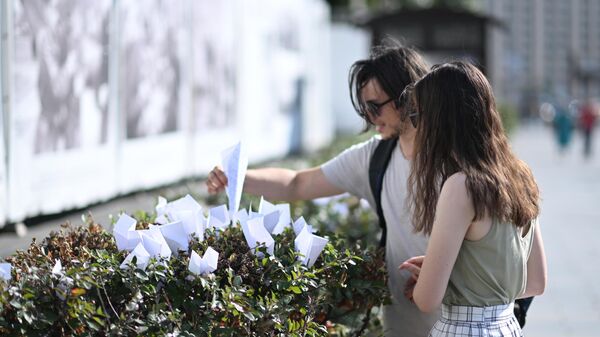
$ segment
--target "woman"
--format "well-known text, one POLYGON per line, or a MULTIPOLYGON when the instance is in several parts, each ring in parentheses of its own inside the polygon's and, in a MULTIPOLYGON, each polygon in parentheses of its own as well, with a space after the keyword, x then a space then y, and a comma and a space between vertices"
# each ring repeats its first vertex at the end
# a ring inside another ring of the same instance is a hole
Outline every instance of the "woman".
POLYGON ((474 66, 463 62, 454 62, 437 66, 405 93, 414 104, 414 109, 405 109, 417 129, 414 158, 409 181, 415 230, 431 235, 425 256, 413 257, 399 267, 411 272, 416 283, 408 284, 405 293, 424 312, 433 311, 442 304, 442 317, 431 330, 430 336, 514 336, 523 335, 513 313, 513 301, 517 298, 542 294, 546 283, 546 266, 541 234, 537 220, 539 212, 539 192, 533 177, 527 166, 512 153, 503 129, 490 84, 482 73, 474 66))

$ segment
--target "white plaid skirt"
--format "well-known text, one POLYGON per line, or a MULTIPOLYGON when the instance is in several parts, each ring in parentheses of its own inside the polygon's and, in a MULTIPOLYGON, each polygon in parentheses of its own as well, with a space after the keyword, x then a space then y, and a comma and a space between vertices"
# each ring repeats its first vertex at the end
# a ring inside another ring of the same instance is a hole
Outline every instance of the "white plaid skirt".
POLYGON ((489 337, 504 336, 519 337, 523 336, 520 326, 514 315, 513 310, 514 304, 509 304, 485 307, 457 306, 442 305, 442 317, 438 320, 429 333, 430 337, 462 336, 489 337))

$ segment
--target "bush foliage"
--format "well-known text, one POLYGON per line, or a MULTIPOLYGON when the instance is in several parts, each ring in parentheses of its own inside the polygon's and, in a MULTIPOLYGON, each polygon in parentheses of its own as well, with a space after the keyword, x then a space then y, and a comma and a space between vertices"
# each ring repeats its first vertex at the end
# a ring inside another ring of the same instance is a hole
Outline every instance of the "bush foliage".
MULTIPOLYGON (((314 266, 308 268, 301 264, 294 249, 294 232, 289 228, 276 238, 275 255, 259 257, 250 251, 238 224, 218 232, 208 230, 202 242, 191 240, 189 252, 183 252, 167 261, 154 261, 144 270, 120 267, 127 253, 118 251, 113 236, 90 216, 84 217, 84 223, 78 227, 67 224, 38 243, 34 240, 27 250, 18 252, 5 260, 12 264, 12 279, 8 282, 0 280, 0 334, 34 336, 110 335, 181 336, 336 336, 365 335, 378 329, 379 320, 371 313, 388 300, 385 270, 382 252, 374 247, 376 223, 371 211, 366 210, 354 197, 322 203, 303 202, 291 205, 294 216, 302 215, 330 240, 314 266), (197 277, 188 271, 189 255, 192 249, 201 255, 210 246, 219 252, 218 269, 212 274, 197 277), (57 259, 62 261, 62 272, 51 272, 57 259)), ((153 217, 139 211, 136 215, 139 228, 146 228, 153 217)))

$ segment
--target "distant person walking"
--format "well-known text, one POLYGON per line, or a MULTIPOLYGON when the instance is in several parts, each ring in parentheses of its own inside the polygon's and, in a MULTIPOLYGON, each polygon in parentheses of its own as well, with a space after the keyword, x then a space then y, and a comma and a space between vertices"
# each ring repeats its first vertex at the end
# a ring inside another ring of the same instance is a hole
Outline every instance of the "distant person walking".
POLYGON ((566 110, 559 106, 556 106, 556 114, 553 121, 553 126, 560 154, 564 154, 570 142, 572 137, 573 125, 573 121, 567 110, 566 110))
POLYGON ((583 104, 580 111, 579 122, 584 138, 584 158, 589 158, 592 153, 592 137, 595 124, 597 116, 596 106, 592 100, 588 100, 585 104, 583 104))

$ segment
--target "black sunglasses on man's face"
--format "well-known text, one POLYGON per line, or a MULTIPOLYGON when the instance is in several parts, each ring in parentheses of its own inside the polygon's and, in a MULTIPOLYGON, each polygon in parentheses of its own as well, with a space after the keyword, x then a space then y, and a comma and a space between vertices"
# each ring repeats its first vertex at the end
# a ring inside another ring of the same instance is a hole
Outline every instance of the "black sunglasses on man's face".
POLYGON ((388 98, 390 99, 383 101, 385 102, 378 103, 371 101, 369 101, 365 102, 365 108, 366 112, 365 115, 367 116, 369 115, 375 118, 379 117, 381 114, 380 109, 387 104, 394 100, 393 98, 388 98))

